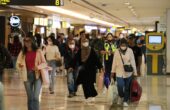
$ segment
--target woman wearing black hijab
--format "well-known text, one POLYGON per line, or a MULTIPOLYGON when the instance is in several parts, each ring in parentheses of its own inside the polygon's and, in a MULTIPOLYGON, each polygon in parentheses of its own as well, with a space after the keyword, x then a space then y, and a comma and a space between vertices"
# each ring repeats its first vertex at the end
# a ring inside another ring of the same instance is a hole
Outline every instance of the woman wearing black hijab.
POLYGON ((94 97, 98 96, 97 95, 97 92, 95 88, 94 84, 96 80, 96 77, 97 69, 99 69, 101 74, 103 73, 103 68, 102 63, 101 63, 99 58, 96 53, 89 45, 89 39, 85 38, 83 39, 81 39, 81 48, 76 55, 74 61, 73 60, 74 66, 77 65, 78 67, 78 74, 77 81, 76 81, 78 85, 82 84, 85 98, 86 99, 85 101, 86 103, 90 103, 95 101, 94 97))

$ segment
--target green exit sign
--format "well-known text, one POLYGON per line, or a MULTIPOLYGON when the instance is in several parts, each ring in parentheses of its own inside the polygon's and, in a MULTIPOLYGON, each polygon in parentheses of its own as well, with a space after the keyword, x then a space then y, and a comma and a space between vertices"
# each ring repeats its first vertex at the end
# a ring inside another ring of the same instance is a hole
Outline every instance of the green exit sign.
POLYGON ((64 6, 64 0, 0 0, 0 5, 17 5, 32 6, 64 6))

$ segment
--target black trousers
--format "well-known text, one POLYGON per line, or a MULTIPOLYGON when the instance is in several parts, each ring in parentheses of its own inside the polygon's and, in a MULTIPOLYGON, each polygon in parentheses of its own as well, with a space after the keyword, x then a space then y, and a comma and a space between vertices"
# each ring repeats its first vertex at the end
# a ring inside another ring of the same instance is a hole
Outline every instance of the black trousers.
POLYGON ((93 83, 86 83, 88 82, 82 84, 84 93, 84 95, 86 99, 90 97, 96 97, 97 96, 97 92, 93 83))
POLYGON ((3 70, 0 70, 0 82, 4 81, 3 80, 3 70))

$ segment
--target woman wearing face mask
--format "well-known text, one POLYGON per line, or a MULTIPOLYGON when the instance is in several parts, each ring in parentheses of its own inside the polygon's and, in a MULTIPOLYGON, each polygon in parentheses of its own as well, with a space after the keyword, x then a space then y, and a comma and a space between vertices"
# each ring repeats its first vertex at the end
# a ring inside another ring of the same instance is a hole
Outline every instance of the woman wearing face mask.
POLYGON ((56 61, 57 60, 59 60, 61 58, 60 53, 58 48, 55 44, 55 40, 54 36, 50 36, 47 38, 47 42, 48 44, 44 49, 47 61, 49 66, 53 68, 52 69, 50 72, 50 84, 49 91, 50 89, 50 94, 54 94, 55 77, 57 64, 56 61))
POLYGON ((42 63, 45 64, 46 64, 46 61, 42 52, 39 48, 38 50, 37 47, 33 38, 29 37, 25 37, 24 40, 24 46, 18 57, 17 61, 16 66, 18 70, 21 74, 23 79, 26 91, 28 100, 28 110, 39 110, 39 96, 42 85, 41 75, 40 72, 39 67, 42 63))
POLYGON ((73 39, 69 39, 67 44, 67 48, 64 56, 65 68, 67 71, 67 80, 69 95, 68 97, 71 98, 75 96, 76 96, 77 87, 75 82, 77 74, 76 76, 76 74, 75 70, 71 68, 71 65, 74 58, 76 54, 78 49, 77 49, 75 45, 75 41, 73 39))
POLYGON ((129 99, 130 95, 130 83, 132 79, 132 75, 138 76, 137 75, 137 73, 135 60, 134 55, 132 49, 128 48, 128 44, 126 40, 126 38, 125 40, 124 38, 120 40, 120 48, 115 51, 113 62, 112 69, 112 73, 115 73, 117 78, 117 84, 119 96, 118 103, 119 105, 122 104, 125 106, 128 106, 128 103, 127 103, 129 99), (130 71, 125 70, 124 65, 130 65, 133 69, 133 70, 129 72, 130 71))
POLYGON ((94 102, 94 97, 98 96, 97 95, 97 92, 94 86, 95 80, 96 80, 96 76, 97 68, 99 69, 102 74, 103 72, 103 68, 102 63, 101 63, 99 58, 96 53, 89 45, 89 39, 85 38, 81 40, 81 48, 76 55, 74 60, 73 62, 73 66, 74 68, 77 63, 78 67, 78 74, 77 81, 76 81, 78 85, 81 84, 82 84, 85 98, 86 99, 85 101, 86 103, 93 102, 94 102))

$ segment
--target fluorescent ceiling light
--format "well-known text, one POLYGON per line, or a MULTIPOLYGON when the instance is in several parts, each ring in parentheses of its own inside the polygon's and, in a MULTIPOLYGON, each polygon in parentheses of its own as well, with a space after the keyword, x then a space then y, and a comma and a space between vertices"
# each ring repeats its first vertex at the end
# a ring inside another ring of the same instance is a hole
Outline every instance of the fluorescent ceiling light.
POLYGON ((50 11, 62 14, 67 15, 72 17, 77 18, 84 20, 86 20, 101 24, 107 26, 114 26, 114 24, 109 22, 94 18, 90 18, 89 16, 85 15, 72 11, 64 9, 59 7, 51 6, 36 6, 36 7, 50 11))
POLYGON ((115 27, 123 27, 120 25, 115 25, 115 27))

